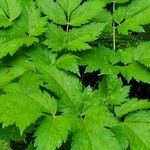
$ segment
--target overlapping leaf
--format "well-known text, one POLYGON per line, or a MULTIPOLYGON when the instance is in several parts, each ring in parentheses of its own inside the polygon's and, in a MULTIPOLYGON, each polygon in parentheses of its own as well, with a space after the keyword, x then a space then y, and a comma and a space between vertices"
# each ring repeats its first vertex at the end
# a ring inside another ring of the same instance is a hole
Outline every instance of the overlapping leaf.
POLYGON ((19 128, 21 132, 28 126, 32 123, 33 123, 41 116, 43 112, 52 113, 54 113, 51 108, 55 105, 52 105, 53 101, 48 94, 44 93, 44 94, 38 89, 40 82, 38 82, 37 78, 35 75, 35 74, 29 72, 29 73, 26 74, 24 78, 22 78, 22 79, 26 86, 25 87, 21 80, 20 82, 22 83, 13 83, 6 87, 4 90, 6 93, 0 97, 0 122, 2 122, 4 127, 5 126, 6 126, 14 124, 19 128))
POLYGON ((72 146, 71 150, 75 150, 77 149, 82 150, 84 149, 89 150, 93 150, 97 149, 102 150, 106 150, 110 149, 115 150, 121 150, 121 148, 118 141, 117 140, 114 136, 114 134, 108 129, 104 128, 104 125, 108 124, 113 122, 113 125, 115 125, 113 117, 110 113, 109 115, 104 108, 100 107, 101 108, 95 107, 92 109, 91 109, 85 113, 85 119, 79 121, 78 124, 80 124, 80 125, 79 129, 75 132, 73 137, 72 146), (94 113, 95 115, 92 114, 94 113), (102 119, 101 117, 102 114, 102 119), (110 141, 112 142, 109 142, 110 141), (105 143, 107 144, 104 144, 105 143))
POLYGON ((115 12, 114 16, 115 20, 119 25, 117 28, 119 32, 124 34, 128 34, 128 30, 131 30, 137 32, 143 32, 144 30, 142 26, 150 23, 149 15, 150 9, 150 1, 148 0, 138 1, 140 0, 134 0, 127 6, 120 6, 116 12, 115 12))
POLYGON ((50 49, 51 47, 53 51, 60 51, 64 49, 68 49, 66 50, 71 51, 84 50, 89 49, 91 48, 89 44, 87 43, 96 40, 97 38, 101 33, 105 26, 105 24, 97 23, 93 23, 84 26, 80 28, 74 28, 68 32, 62 31, 64 30, 60 27, 57 27, 57 26, 53 24, 49 24, 47 34, 47 39, 45 42, 46 46, 47 44, 50 49))
POLYGON ((13 0, 0 0, 0 27, 7 27, 11 25, 12 25, 12 21, 19 17, 21 13, 21 11, 22 9, 19 1, 15 0, 11 1, 13 0))
POLYGON ((103 101, 109 104, 114 105, 118 105, 126 101, 127 101, 128 94, 130 89, 128 86, 122 87, 122 81, 115 76, 111 75, 112 76, 105 77, 99 87, 99 93, 102 100, 103 101))
POLYGON ((35 134, 36 138, 35 143, 35 147, 37 147, 37 150, 54 150, 62 145, 62 143, 66 141, 67 139, 70 128, 70 124, 69 119, 66 118, 62 116, 57 116, 53 118, 53 117, 46 118, 42 121, 35 134))
POLYGON ((8 16, 10 12, 13 18, 15 19, 19 14, 20 16, 15 22, 14 22, 12 27, 11 28, 1 29, 0 32, 0 58, 2 58, 8 54, 12 56, 18 49, 24 45, 29 46, 36 42, 38 42, 38 38, 34 37, 42 34, 45 30, 45 28, 44 27, 46 23, 46 19, 40 16, 40 12, 39 9, 36 8, 34 3, 32 0, 26 1, 15 1, 17 0, 7 3, 12 6, 8 7, 6 1, 2 2, 1 5, 5 10, 6 8, 6 13, 8 10, 8 16), (16 7, 16 9, 13 8, 16 7), (14 13, 12 12, 13 10, 14 12, 14 13), (10 10, 7 9, 9 8, 10 10), (21 11, 22 9, 22 14, 21 11))

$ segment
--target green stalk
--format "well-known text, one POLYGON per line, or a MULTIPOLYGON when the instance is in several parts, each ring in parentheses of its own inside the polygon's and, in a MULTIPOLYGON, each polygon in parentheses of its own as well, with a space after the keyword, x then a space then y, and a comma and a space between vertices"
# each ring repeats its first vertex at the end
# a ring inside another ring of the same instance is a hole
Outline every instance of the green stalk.
MULTIPOLYGON (((113 19, 113 49, 116 50, 116 34, 115 21, 113 19)), ((116 6, 114 1, 113 4, 113 14, 115 11, 115 6, 116 6)))

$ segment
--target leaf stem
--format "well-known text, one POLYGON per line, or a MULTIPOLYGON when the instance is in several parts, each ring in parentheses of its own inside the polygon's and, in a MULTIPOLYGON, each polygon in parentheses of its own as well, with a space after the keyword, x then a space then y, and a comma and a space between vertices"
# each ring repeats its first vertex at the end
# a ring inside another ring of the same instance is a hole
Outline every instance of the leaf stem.
MULTIPOLYGON (((116 35, 115 22, 113 18, 113 20, 113 49, 116 50, 116 35)), ((113 14, 115 11, 115 6, 116 8, 115 2, 113 2, 113 14)))
POLYGON ((67 32, 69 32, 69 23, 67 23, 66 33, 67 32))
MULTIPOLYGON (((69 28, 70 16, 70 9, 68 10, 67 19, 67 25, 66 32, 69 32, 69 28)), ((68 0, 68 4, 69 6, 69 2, 68 0)))

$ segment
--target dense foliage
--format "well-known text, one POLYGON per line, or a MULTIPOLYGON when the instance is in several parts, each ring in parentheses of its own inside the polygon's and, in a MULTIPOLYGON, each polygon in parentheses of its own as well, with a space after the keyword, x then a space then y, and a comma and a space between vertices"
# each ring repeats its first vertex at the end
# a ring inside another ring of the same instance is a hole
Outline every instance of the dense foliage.
POLYGON ((144 25, 150 24, 150 0, 86 0, 35 0, 0 0, 0 124, 0 150, 103 150, 150 150, 150 104, 149 99, 139 99, 138 97, 130 95, 130 81, 141 82, 150 85, 150 42, 139 38, 144 29, 144 25), (96 82, 89 83, 85 83, 84 75, 93 73, 96 72, 97 76, 96 82))

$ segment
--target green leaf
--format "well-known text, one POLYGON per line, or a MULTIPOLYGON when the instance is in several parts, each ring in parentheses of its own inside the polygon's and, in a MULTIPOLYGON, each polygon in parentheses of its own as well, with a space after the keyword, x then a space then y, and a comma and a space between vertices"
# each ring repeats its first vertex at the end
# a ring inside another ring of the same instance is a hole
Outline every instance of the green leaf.
POLYGON ((119 32, 120 33, 124 34, 128 34, 128 30, 131 30, 137 32, 143 32, 144 30, 142 26, 150 23, 150 18, 147 16, 149 16, 150 8, 150 1, 148 0, 138 1, 140 0, 133 0, 132 2, 127 5, 129 6, 120 6, 117 11, 115 11, 114 17, 118 24, 120 25, 117 28, 119 32), (124 19, 125 21, 122 24, 122 22, 124 19))
POLYGON ((7 17, 4 11, 0 8, 0 27, 6 27, 11 26, 12 23, 11 22, 7 17))
POLYGON ((128 101, 120 106, 116 106, 115 108, 115 112, 118 117, 121 117, 135 111, 143 109, 149 109, 150 107, 150 102, 147 100, 130 99, 128 101))
MULTIPOLYGON (((123 131, 127 138, 129 139, 130 143, 130 148, 134 150, 143 150, 150 149, 150 144, 149 140, 150 136, 150 125, 149 121, 145 121, 141 122, 139 119, 139 121, 135 119, 135 120, 133 119, 134 114, 133 113, 133 117, 131 114, 130 116, 132 119, 133 120, 128 119, 124 121, 123 126, 123 131)), ((144 112, 149 114, 149 111, 146 112, 144 112)), ((148 117, 146 120, 147 120, 150 118, 148 117)), ((140 118, 140 113, 139 116, 140 118)))
POLYGON ((105 32, 112 32, 112 15, 110 11, 109 11, 105 8, 106 9, 102 9, 97 15, 98 16, 95 16, 92 20, 96 22, 106 23, 106 25, 104 31, 105 32))
POLYGON ((81 106, 83 102, 82 99, 82 87, 78 79, 75 77, 62 71, 61 71, 54 66, 55 65, 50 64, 50 62, 44 62, 42 58, 37 64, 35 61, 35 66, 38 70, 41 75, 41 79, 46 83, 46 87, 56 94, 56 95, 59 99, 58 108, 59 106, 59 111, 65 112, 66 111, 70 112, 68 113, 72 113, 75 115, 79 115, 80 113, 79 109, 81 106))
POLYGON ((129 143, 128 139, 124 134, 123 130, 121 129, 123 129, 122 126, 118 126, 111 128, 111 132, 112 131, 119 142, 120 145, 123 150, 125 150, 129 147, 129 143))
POLYGON ((97 39, 100 34, 101 34, 104 29, 106 24, 102 23, 92 23, 87 25, 80 27, 82 28, 73 28, 73 29, 69 31, 68 35, 67 44, 67 50, 75 51, 80 50, 92 49, 91 48, 91 47, 88 43, 93 41, 97 39))
POLYGON ((54 117, 48 117, 43 120, 40 125, 37 129, 35 133, 36 138, 35 141, 35 147, 37 147, 37 150, 55 150, 55 149, 60 147, 64 141, 65 142, 67 140, 69 129, 70 131, 70 123, 68 119, 62 116, 58 116, 54 117))
POLYGON ((48 38, 44 41, 44 44, 48 46, 50 49, 51 47, 53 51, 60 51, 66 47, 66 38, 67 40, 66 34, 61 27, 57 26, 56 25, 51 23, 51 24, 48 25, 48 29, 46 33, 46 37, 48 38))
POLYGON ((138 63, 134 62, 132 63, 127 66, 121 67, 119 68, 122 75, 129 81, 133 78, 137 81, 139 82, 140 81, 147 83, 150 83, 150 73, 146 67, 138 63))
POLYGON ((39 87, 38 80, 36 80, 37 77, 29 72, 27 73, 28 75, 28 81, 25 75, 25 78, 21 80, 24 80, 25 85, 24 87, 22 83, 13 83, 6 87, 4 90, 6 93, 0 97, 0 122, 2 122, 4 127, 5 126, 6 126, 14 124, 20 129, 21 133, 22 133, 24 129, 32 123, 33 123, 41 116, 43 112, 52 113, 51 110, 51 100, 50 96, 47 95, 49 94, 43 93, 41 92, 38 87, 39 87), (15 92, 14 90, 15 88, 15 92))
POLYGON ((10 127, 1 128, 0 131, 0 139, 5 139, 7 141, 21 141, 25 140, 25 134, 21 135, 20 136, 20 132, 18 128, 14 126, 8 126, 10 127))
POLYGON ((29 34, 28 35, 32 37, 33 36, 38 36, 43 33, 46 29, 45 30, 45 26, 47 22, 46 23, 46 19, 45 17, 41 17, 41 14, 39 9, 37 8, 36 7, 35 3, 31 0, 21 0, 22 10, 22 14, 20 19, 17 24, 21 29, 21 30, 25 30, 23 31, 29 34))
POLYGON ((73 72, 79 74, 78 63, 79 62, 77 62, 79 58, 77 56, 69 54, 65 54, 67 55, 62 55, 62 56, 58 58, 55 64, 57 67, 64 70, 73 72))
POLYGON ((110 113, 109 115, 108 112, 105 112, 106 110, 102 108, 98 109, 94 109, 95 107, 94 108, 86 113, 84 119, 79 120, 78 124, 80 124, 79 128, 73 135, 71 150, 84 150, 82 149, 91 150, 106 150, 110 149, 115 150, 120 150, 119 142, 117 140, 114 136, 114 135, 110 130, 103 127, 104 123, 108 124, 112 121, 112 117, 110 113), (92 114, 94 113, 95 115, 92 114), (102 114, 102 119, 101 117, 102 114), (103 113, 104 111, 104 115, 103 113), (110 141, 112 142, 109 142, 110 141))
POLYGON ((133 121, 136 122, 142 122, 140 123, 145 122, 150 123, 150 111, 148 110, 140 110, 135 113, 132 113, 127 116, 126 119, 127 122, 133 121))
POLYGON ((12 56, 12 55, 18 51, 18 49, 24 45, 29 46, 33 44, 34 42, 38 42, 38 39, 33 36, 37 36, 41 34, 45 31, 46 20, 45 18, 40 16, 40 12, 39 9, 36 8, 35 4, 32 0, 28 0, 28 1, 23 0, 19 3, 22 7, 22 11, 21 15, 15 22, 11 28, 2 29, 0 33, 0 58, 2 58, 6 56, 8 54, 12 56))
POLYGON ((143 42, 145 43, 141 43, 134 51, 134 52, 133 56, 135 61, 137 61, 142 64, 148 67, 150 67, 150 50, 149 52, 150 46, 150 42, 143 42))
POLYGON ((70 20, 70 25, 75 26, 80 26, 80 25, 88 23, 89 21, 97 15, 100 10, 102 10, 102 7, 104 7, 104 3, 97 1, 89 1, 85 2, 76 9, 72 14, 70 20))
POLYGON ((117 125, 118 125, 118 121, 117 120, 114 116, 108 109, 106 106, 100 105, 96 105, 94 106, 94 105, 92 106, 84 112, 84 116, 85 114, 87 121, 88 119, 92 122, 93 119, 93 124, 97 119, 97 124, 102 127, 113 127, 117 125))
POLYGON ((75 28, 74 28, 67 33, 68 32, 62 31, 64 30, 60 27, 57 27, 57 26, 53 24, 49 24, 47 32, 47 39, 44 43, 50 48, 52 48, 53 51, 60 51, 64 49, 68 49, 66 50, 71 51, 84 50, 89 49, 91 48, 89 44, 87 43, 96 40, 97 38, 101 33, 105 26, 105 24, 101 23, 92 23, 90 24, 89 24, 77 29, 75 28))
POLYGON ((150 42, 144 42, 140 43, 137 47, 130 47, 123 50, 119 50, 117 53, 117 54, 120 58, 120 61, 124 63, 124 64, 133 63, 131 62, 136 61, 146 66, 146 67, 150 67, 150 52, 149 50, 150 46, 150 42))
POLYGON ((11 21, 12 21, 19 17, 21 13, 21 8, 20 1, 16 0, 0 0, 0 7, 6 14, 9 18, 7 18, 11 21))
POLYGON ((55 2, 52 0, 38 0, 38 4, 44 14, 46 14, 50 20, 51 20, 55 23, 63 25, 67 24, 67 22, 65 14, 63 10, 60 5, 56 2, 55 2))
MULTIPOLYGON (((114 2, 117 3, 125 3, 129 1, 130 0, 101 0, 101 2, 108 3, 114 2)), ((96 0, 88 0, 91 1, 98 1, 96 0)))
POLYGON ((80 4, 82 0, 57 0, 58 3, 68 15, 69 17, 70 15, 80 4))
POLYGON ((0 35, 1 39, 0 37, 0 58, 2 58, 8 54, 12 56, 17 50, 18 52, 18 49, 24 45, 29 46, 33 44, 34 42, 38 42, 38 39, 34 37, 25 36, 27 35, 23 32, 22 33, 22 29, 17 27, 12 27, 14 28, 11 28, 7 30, 3 29, 2 31, 1 29, 0 35))
POLYGON ((118 105, 126 101, 127 101, 128 94, 130 90, 131 89, 127 86, 121 87, 123 86, 122 83, 121 79, 118 79, 117 76, 109 75, 111 76, 105 76, 107 77, 103 78, 102 82, 99 87, 98 93, 99 93, 102 100, 107 103, 111 105, 118 105))
POLYGON ((25 150, 35 150, 34 146, 31 142, 25 150))
POLYGON ((78 56, 82 59, 79 60, 79 64, 84 65, 86 66, 87 64, 86 70, 87 72, 91 72, 95 70, 99 70, 100 68, 101 74, 114 74, 114 72, 118 73, 118 68, 112 65, 111 62, 112 59, 115 58, 115 52, 110 50, 110 49, 104 47, 100 47, 95 49, 93 49, 82 53, 78 56))

